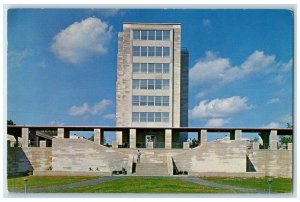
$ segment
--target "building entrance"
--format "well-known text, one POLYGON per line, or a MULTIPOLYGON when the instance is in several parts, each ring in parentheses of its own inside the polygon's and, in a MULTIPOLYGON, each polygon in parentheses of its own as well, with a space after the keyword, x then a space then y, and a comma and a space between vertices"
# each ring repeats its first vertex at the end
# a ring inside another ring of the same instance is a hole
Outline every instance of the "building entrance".
POLYGON ((149 142, 153 142, 154 146, 156 142, 156 136, 154 135, 146 135, 145 138, 145 143, 147 144, 149 142))

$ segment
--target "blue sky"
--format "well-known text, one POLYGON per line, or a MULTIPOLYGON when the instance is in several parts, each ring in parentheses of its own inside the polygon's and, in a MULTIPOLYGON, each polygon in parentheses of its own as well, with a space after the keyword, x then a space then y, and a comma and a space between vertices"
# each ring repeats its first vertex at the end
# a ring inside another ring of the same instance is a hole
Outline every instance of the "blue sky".
POLYGON ((189 65, 190 72, 189 91, 189 126, 193 127, 286 127, 287 122, 292 123, 293 103, 293 13, 288 10, 231 10, 227 9, 219 10, 195 10, 161 9, 156 10, 134 9, 107 10, 91 9, 10 9, 8 13, 7 33, 8 37, 7 82, 7 117, 19 125, 89 125, 115 126, 115 89, 117 62, 117 33, 122 31, 122 22, 173 22, 182 24, 182 47, 188 48, 190 54, 189 65))

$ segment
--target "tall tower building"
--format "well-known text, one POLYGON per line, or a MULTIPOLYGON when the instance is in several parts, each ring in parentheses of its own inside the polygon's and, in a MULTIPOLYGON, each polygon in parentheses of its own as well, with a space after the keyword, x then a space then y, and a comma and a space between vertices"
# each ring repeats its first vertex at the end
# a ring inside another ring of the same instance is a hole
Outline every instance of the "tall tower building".
MULTIPOLYGON (((116 125, 130 127, 168 128, 177 127, 188 127, 188 59, 189 55, 187 49, 181 49, 181 25, 177 23, 123 23, 123 32, 118 33, 118 61, 116 91, 116 125)), ((137 144, 143 145, 144 142, 150 139, 159 147, 159 143, 163 143, 163 135, 156 131, 139 131, 140 133, 137 132, 137 144)), ((125 141, 121 133, 117 133, 117 140, 120 145, 125 141)), ((184 134, 179 136, 173 141, 181 142, 188 137, 184 134)))

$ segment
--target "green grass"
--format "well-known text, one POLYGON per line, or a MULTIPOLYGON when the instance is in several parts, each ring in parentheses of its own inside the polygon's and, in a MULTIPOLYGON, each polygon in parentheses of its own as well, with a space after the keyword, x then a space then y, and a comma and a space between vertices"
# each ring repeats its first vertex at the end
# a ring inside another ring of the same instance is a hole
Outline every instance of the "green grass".
MULTIPOLYGON (((250 188, 259 190, 268 191, 269 189, 268 180, 269 178, 218 178, 214 178, 208 177, 210 178, 200 178, 210 181, 217 182, 215 183, 230 185, 239 187, 250 188)), ((272 192, 283 193, 292 193, 292 179, 282 178, 272 178, 272 192)))
POLYGON ((50 177, 44 176, 21 176, 23 177, 8 178, 7 182, 8 186, 8 191, 13 192, 24 192, 24 178, 28 179, 27 183, 27 187, 28 189, 44 187, 45 187, 68 184, 70 183, 83 181, 98 178, 100 177, 68 177, 48 176, 50 177))
POLYGON ((179 179, 166 178, 162 178, 156 177, 158 178, 136 177, 131 178, 117 179, 101 184, 76 188, 66 189, 59 191, 59 193, 170 193, 174 194, 183 193, 237 193, 236 191, 219 189, 211 187, 202 186, 197 184, 186 182, 179 179))

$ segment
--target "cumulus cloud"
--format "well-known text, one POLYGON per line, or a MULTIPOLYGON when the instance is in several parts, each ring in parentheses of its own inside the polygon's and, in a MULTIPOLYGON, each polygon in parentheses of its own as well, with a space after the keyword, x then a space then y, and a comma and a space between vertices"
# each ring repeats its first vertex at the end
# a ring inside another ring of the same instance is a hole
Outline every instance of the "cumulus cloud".
POLYGON ((225 125, 223 124, 229 123, 229 119, 217 118, 210 118, 212 119, 208 119, 207 124, 206 122, 205 127, 221 127, 225 125))
POLYGON ((269 122, 271 123, 261 126, 261 128, 280 128, 281 126, 281 124, 277 122, 269 122))
POLYGON ((22 66, 23 66, 24 62, 28 56, 32 55, 32 50, 28 49, 24 49, 26 50, 18 51, 12 51, 8 52, 8 67, 11 67, 18 68, 22 66))
POLYGON ((115 114, 107 114, 103 116, 104 119, 111 120, 115 120, 116 116, 115 114))
POLYGON ((103 112, 108 106, 112 104, 112 101, 110 100, 105 99, 101 101, 90 107, 88 104, 89 103, 83 103, 83 105, 81 106, 72 106, 69 110, 69 115, 74 116, 80 116, 95 115, 103 113, 103 112))
POLYGON ((232 97, 221 99, 215 99, 210 101, 206 100, 201 101, 200 103, 191 110, 189 112, 189 117, 193 119, 200 118, 221 118, 228 117, 231 115, 249 110, 253 108, 255 106, 251 105, 247 105, 247 97, 233 96, 232 97))
POLYGON ((108 52, 107 46, 112 36, 113 27, 104 22, 99 19, 94 17, 89 18, 85 19, 80 22, 76 22, 72 24, 57 34, 53 37, 53 41, 51 45, 51 50, 56 56, 65 61, 75 64, 81 63, 89 58, 93 55, 102 55, 108 52))
POLYGON ((191 85, 204 84, 218 83, 219 84, 231 82, 236 80, 240 80, 251 74, 263 71, 275 63, 275 55, 267 55, 262 51, 256 51, 251 54, 240 66, 231 66, 229 58, 223 58, 219 57, 213 52, 207 51, 204 58, 200 59, 190 70, 189 75, 191 85))
POLYGON ((61 126, 66 125, 64 123, 56 120, 52 120, 48 123, 51 125, 56 126, 61 126))
POLYGON ((271 98, 273 99, 269 99, 267 102, 267 104, 275 104, 280 102, 280 99, 278 98, 271 98))
POLYGON ((288 124, 293 124, 293 119, 292 115, 287 114, 285 115, 281 118, 281 121, 285 124, 290 123, 288 124))

